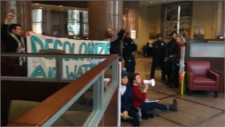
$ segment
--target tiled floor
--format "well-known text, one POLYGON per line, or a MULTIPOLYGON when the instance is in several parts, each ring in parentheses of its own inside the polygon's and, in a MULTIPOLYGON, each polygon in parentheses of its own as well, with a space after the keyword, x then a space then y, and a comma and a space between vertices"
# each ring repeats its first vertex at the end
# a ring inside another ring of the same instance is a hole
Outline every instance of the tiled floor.
MULTIPOLYGON (((177 88, 172 88, 168 87, 165 83, 160 81, 161 75, 161 74, 160 70, 156 70, 156 86, 154 87, 150 87, 149 91, 148 92, 148 98, 153 100, 158 99, 160 104, 161 103, 166 104, 171 104, 173 98, 176 98, 178 103, 178 112, 165 111, 161 111, 156 109, 159 113, 159 116, 155 116, 154 118, 150 118, 146 120, 142 120, 141 122, 141 126, 220 126, 224 127, 225 125, 225 111, 224 113, 225 106, 224 95, 223 93, 219 93, 217 98, 214 97, 214 93, 208 92, 194 92, 191 97, 186 94, 182 95, 184 96, 179 95, 179 89, 177 88)), ((139 57, 141 58, 137 58, 136 72, 140 73, 143 78, 145 79, 149 79, 151 77, 149 77, 151 66, 151 62, 152 62, 151 58, 147 57, 139 57)), ((122 122, 120 126, 132 126, 131 124, 126 122, 122 122)))

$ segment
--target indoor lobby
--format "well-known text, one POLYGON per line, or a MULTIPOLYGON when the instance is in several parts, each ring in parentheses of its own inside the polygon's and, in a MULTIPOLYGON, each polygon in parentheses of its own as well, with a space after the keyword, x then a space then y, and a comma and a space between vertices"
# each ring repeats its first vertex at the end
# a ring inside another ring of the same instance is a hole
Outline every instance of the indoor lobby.
MULTIPOLYGON (((147 118, 139 117, 141 126, 212 126, 225 127, 224 77, 225 45, 224 41, 225 33, 225 2, 221 0, 215 1, 191 1, 172 0, 122 1, 118 0, 108 1, 30 1, 2 0, 1 5, 1 126, 82 126, 86 127, 109 126, 133 126, 131 122, 122 120, 121 107, 121 91, 122 71, 128 71, 127 62, 124 55, 125 40, 120 38, 121 29, 130 34, 129 38, 136 47, 135 53, 132 57, 134 61, 135 72, 139 73, 143 81, 152 79, 151 72, 156 51, 152 45, 161 37, 165 44, 165 56, 173 31, 184 38, 184 46, 176 49, 180 53, 176 65, 178 87, 168 84, 168 76, 163 82, 161 75, 161 69, 158 63, 155 72, 155 85, 149 85, 145 98, 168 106, 175 98, 177 102, 177 111, 163 111, 156 108, 148 112, 153 116, 147 118), (22 30, 21 35, 16 35, 9 24, 18 24, 22 30), (112 53, 112 44, 119 40, 118 47, 114 49, 121 53, 112 53), (7 38, 13 38, 14 44, 7 38), (14 52, 15 45, 17 46, 14 52)), ((145 85, 140 85, 139 90, 145 89, 145 85)), ((161 64, 167 69, 171 67, 167 65, 161 64)), ((164 55, 162 60, 166 63, 166 59, 164 55)), ((131 121, 135 118, 131 117, 131 121)))

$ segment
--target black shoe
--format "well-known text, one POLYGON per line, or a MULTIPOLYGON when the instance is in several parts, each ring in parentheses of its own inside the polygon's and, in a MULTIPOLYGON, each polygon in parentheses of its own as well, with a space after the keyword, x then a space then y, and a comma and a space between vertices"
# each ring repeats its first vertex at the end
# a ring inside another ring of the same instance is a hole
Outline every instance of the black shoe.
POLYGON ((127 119, 121 118, 123 122, 131 122, 133 119, 133 117, 132 117, 128 116, 130 117, 125 118, 127 119))
POLYGON ((165 79, 167 78, 163 77, 160 79, 165 82, 167 80, 165 79))
POLYGON ((172 111, 177 111, 178 110, 177 106, 177 102, 176 99, 173 99, 173 104, 171 105, 169 105, 169 110, 172 111))

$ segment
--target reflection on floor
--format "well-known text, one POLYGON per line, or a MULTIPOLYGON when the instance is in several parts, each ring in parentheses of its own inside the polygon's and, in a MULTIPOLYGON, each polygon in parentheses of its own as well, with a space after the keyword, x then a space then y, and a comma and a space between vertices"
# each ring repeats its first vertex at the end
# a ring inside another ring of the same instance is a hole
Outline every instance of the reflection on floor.
MULTIPOLYGON (((160 103, 167 104, 171 104, 173 98, 176 98, 178 102, 178 112, 164 111, 156 110, 159 112, 159 116, 155 116, 154 118, 150 118, 146 120, 142 120, 141 122, 141 126, 225 126, 224 97, 224 93, 219 93, 217 98, 214 97, 214 93, 210 92, 194 92, 191 97, 186 94, 182 95, 184 96, 179 95, 179 89, 177 88, 171 88, 167 86, 164 82, 160 81, 161 76, 161 72, 158 68, 158 70, 156 70, 156 85, 155 87, 151 87, 148 91, 148 98, 154 100, 158 99, 160 103)), ((152 59, 148 57, 141 57, 136 60, 137 64, 136 65, 136 72, 140 73, 143 78, 148 79, 150 78, 150 72, 152 59)), ((120 126, 132 126, 131 124, 126 122, 122 122, 120 126)))

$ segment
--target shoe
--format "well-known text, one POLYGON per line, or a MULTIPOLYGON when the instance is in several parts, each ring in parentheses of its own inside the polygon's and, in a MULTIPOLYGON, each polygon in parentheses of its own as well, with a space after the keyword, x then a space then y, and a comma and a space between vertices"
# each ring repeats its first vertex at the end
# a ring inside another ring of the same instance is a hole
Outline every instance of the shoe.
POLYGON ((126 119, 122 118, 121 118, 123 122, 129 122, 133 121, 133 117, 128 116, 126 119))
POLYGON ((172 111, 178 111, 177 104, 177 103, 176 99, 173 99, 173 104, 171 105, 169 105, 169 110, 172 111))
POLYGON ((166 78, 164 77, 161 78, 162 81, 166 81, 166 78))

